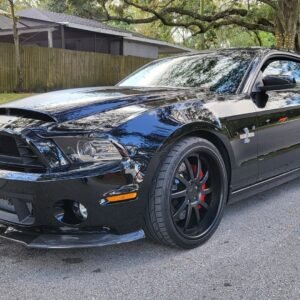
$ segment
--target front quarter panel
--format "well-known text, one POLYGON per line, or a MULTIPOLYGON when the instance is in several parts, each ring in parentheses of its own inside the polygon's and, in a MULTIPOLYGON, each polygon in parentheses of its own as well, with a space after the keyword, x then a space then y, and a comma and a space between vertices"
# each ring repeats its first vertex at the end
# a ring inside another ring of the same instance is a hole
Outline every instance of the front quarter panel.
POLYGON ((188 135, 198 135, 204 132, 207 132, 219 139, 224 146, 229 156, 232 175, 232 189, 243 187, 256 181, 258 169, 257 166, 257 141, 255 135, 247 144, 239 137, 244 134, 247 127, 251 132, 255 132, 256 112, 252 100, 240 95, 236 96, 221 97, 216 96, 208 101, 194 100, 183 102, 174 103, 170 105, 154 108, 112 130, 111 133, 118 141, 128 149, 131 156, 134 160, 138 160, 143 168, 141 172, 147 172, 148 177, 153 177, 164 155, 168 152, 169 146, 181 138, 188 135))

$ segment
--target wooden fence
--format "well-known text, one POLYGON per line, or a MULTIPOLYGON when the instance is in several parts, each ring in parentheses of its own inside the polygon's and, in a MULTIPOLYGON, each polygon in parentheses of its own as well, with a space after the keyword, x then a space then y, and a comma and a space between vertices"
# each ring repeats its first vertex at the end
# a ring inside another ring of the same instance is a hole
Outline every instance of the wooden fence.
MULTIPOLYGON (((24 82, 23 86, 26 91, 31 92, 39 92, 67 88, 93 86, 100 86, 113 85, 138 68, 150 61, 150 59, 128 56, 119 56, 106 54, 86 52, 82 52, 60 49, 53 49, 38 47, 25 46, 21 48, 21 54, 24 82)), ((10 44, 0 44, 0 92, 10 92, 14 91, 16 84, 16 79, 15 58, 14 45, 10 44)))

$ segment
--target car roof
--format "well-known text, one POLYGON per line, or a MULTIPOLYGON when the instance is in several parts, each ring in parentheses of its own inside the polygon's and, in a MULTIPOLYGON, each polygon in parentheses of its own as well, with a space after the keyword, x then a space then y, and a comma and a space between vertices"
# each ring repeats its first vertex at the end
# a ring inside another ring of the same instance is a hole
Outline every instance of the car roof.
POLYGON ((284 49, 271 48, 261 47, 253 46, 255 47, 243 47, 225 48, 213 49, 203 50, 196 52, 188 54, 182 54, 174 56, 162 58, 162 59, 178 57, 191 57, 203 54, 209 54, 227 52, 242 52, 257 53, 257 55, 262 56, 266 55, 267 54, 274 53, 290 55, 290 54, 295 55, 300 57, 300 53, 295 52, 295 51, 284 49))

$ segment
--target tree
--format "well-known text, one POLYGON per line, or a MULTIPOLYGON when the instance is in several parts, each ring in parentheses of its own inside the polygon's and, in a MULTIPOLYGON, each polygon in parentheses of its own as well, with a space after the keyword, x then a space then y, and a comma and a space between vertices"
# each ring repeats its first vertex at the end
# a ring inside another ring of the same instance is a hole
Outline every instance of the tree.
POLYGON ((39 6, 48 10, 60 13, 67 13, 81 17, 85 18, 96 19, 101 19, 103 18, 103 14, 97 0, 88 0, 90 1, 82 0, 63 0, 65 1, 59 0, 40 0, 39 6))
MULTIPOLYGON (((103 1, 99 0, 92 0, 88 1, 84 0, 40 0, 40 7, 54 12, 70 14, 85 18, 93 19, 99 21, 106 21, 106 14, 102 7, 103 6, 98 4, 103 1)), ((165 26, 158 20, 150 24, 128 24, 128 23, 116 20, 110 20, 109 24, 117 27, 131 31, 135 31, 145 35, 171 42, 174 42, 173 37, 174 28, 165 26)), ((123 8, 113 4, 116 1, 110 0, 112 1, 107 1, 107 5, 106 9, 108 9, 110 13, 121 14, 123 8)), ((139 16, 144 13, 133 7, 126 7, 126 13, 133 16, 139 16)))
POLYGON ((4 14, 12 19, 13 26, 13 36, 15 48, 15 55, 16 71, 17 77, 16 88, 16 92, 19 92, 23 90, 23 75, 21 63, 20 46, 19 36, 18 31, 18 22, 16 14, 16 8, 14 0, 7 0, 7 3, 0 3, 3 5, 2 7, 10 10, 10 12, 2 12, 2 14, 4 14))
POLYGON ((169 0, 119 0, 117 5, 122 7, 118 13, 112 13, 111 7, 115 1, 105 0, 98 0, 99 5, 105 14, 106 20, 111 20, 125 22, 129 24, 148 24, 159 21, 163 24, 167 26, 185 29, 190 31, 192 36, 203 35, 218 29, 230 26, 235 26, 243 28, 255 33, 259 40, 259 32, 267 32, 275 35, 276 39, 276 46, 280 48, 300 50, 300 0, 244 0, 210 1, 209 10, 202 6, 201 1, 169 0), (126 13, 130 8, 134 8, 142 12, 141 17, 134 17, 126 13), (268 10, 267 16, 260 11, 264 11, 268 10), (195 5, 198 1, 198 9, 195 9, 195 5))
POLYGON ((17 25, 18 23, 17 18, 15 12, 15 4, 13 0, 7 0, 9 1, 11 16, 13 23, 13 34, 15 49, 15 58, 16 64, 17 78, 16 91, 18 92, 22 91, 23 87, 23 75, 21 63, 20 46, 19 36, 18 31, 17 25))
POLYGON ((300 0, 278 0, 276 4, 273 5, 276 11, 275 28, 275 33, 277 41, 277 45, 279 48, 296 49, 300 52, 300 0))

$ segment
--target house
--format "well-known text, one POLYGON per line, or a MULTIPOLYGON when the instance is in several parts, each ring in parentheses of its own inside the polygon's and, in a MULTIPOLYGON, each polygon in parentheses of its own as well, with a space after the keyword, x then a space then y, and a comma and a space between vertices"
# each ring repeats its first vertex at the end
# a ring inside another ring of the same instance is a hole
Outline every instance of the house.
MULTIPOLYGON (((18 11, 18 29, 21 45, 35 45, 43 47, 69 49, 71 50, 104 53, 127 56, 135 56, 155 59, 161 55, 176 54, 188 52, 192 52, 193 50, 166 42, 150 38, 143 35, 107 25, 103 23, 93 20, 81 18, 76 16, 53 12, 34 8, 18 11)), ((0 16, 0 42, 13 43, 12 28, 12 20, 5 16, 0 16)))

